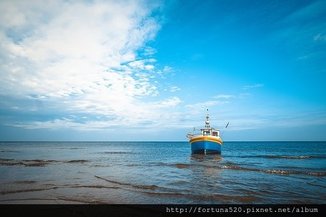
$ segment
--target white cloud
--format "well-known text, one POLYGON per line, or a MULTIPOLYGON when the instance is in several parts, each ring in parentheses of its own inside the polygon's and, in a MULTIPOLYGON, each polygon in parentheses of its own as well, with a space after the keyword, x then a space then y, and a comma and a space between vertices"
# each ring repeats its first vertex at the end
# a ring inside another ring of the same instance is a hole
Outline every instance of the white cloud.
POLYGON ((326 121, 326 120, 325 116, 315 117, 309 117, 304 114, 300 114, 298 115, 287 115, 289 116, 282 115, 278 115, 281 117, 276 117, 272 115, 266 115, 265 117, 261 116, 256 117, 243 115, 243 117, 241 118, 231 118, 229 119, 231 126, 227 129, 231 131, 236 130, 258 129, 271 128, 269 127, 278 128, 288 128, 302 126, 324 125, 326 121))
POLYGON ((212 98, 219 99, 227 99, 225 100, 229 99, 234 98, 236 97, 234 95, 226 94, 220 94, 215 96, 212 98))
POLYGON ((28 129, 73 129, 90 131, 103 129, 107 129, 111 127, 121 127, 118 122, 114 123, 106 121, 88 121, 80 123, 81 122, 76 122, 76 120, 67 118, 63 118, 61 119, 56 119, 48 121, 33 121, 26 123, 14 123, 9 125, 11 126, 18 127, 28 129))
POLYGON ((207 109, 209 109, 218 105, 221 105, 226 104, 230 102, 229 100, 236 97, 237 96, 226 94, 218 94, 220 95, 213 96, 211 100, 204 101, 187 105, 185 106, 189 109, 194 110, 203 111, 207 109))
MULTIPOLYGON (((16 98, 19 105, 19 99, 44 101, 45 109, 47 105, 63 113, 84 114, 100 114, 107 118, 106 123, 91 121, 85 123, 89 128, 103 126, 112 126, 121 123, 131 126, 137 126, 146 121, 161 117, 168 110, 182 101, 178 98, 172 96, 164 99, 154 99, 159 93, 155 83, 155 78, 159 73, 171 70, 167 65, 161 70, 156 68, 155 64, 156 60, 151 57, 156 51, 145 44, 154 38, 160 26, 157 21, 150 16, 153 9, 158 6, 153 3, 149 4, 142 1, 124 0, 126 1, 25 1, 0 1, 0 96, 16 98), (141 50, 145 50, 142 57, 138 57, 141 50)), ((32 122, 36 128, 67 126, 74 128, 80 128, 81 123, 63 117, 47 121, 32 122)), ((27 124, 15 124, 19 126, 29 128, 27 124)), ((166 114, 163 118, 170 119, 166 114)))
POLYGON ((171 86, 169 90, 171 92, 176 92, 181 90, 181 88, 177 86, 171 86))
POLYGON ((315 41, 326 41, 326 35, 324 34, 318 33, 320 34, 315 35, 313 39, 315 41))
POLYGON ((154 48, 150 47, 145 47, 144 50, 144 54, 148 56, 150 56, 156 53, 156 50, 154 48))
POLYGON ((218 105, 220 105, 228 103, 228 101, 221 101, 213 100, 210 100, 202 102, 186 105, 186 109, 187 108, 191 110, 198 111, 196 112, 194 113, 205 111, 205 110, 215 106, 218 105))
POLYGON ((241 93, 237 96, 239 97, 237 98, 244 99, 251 96, 253 94, 245 92, 243 93, 241 93))
POLYGON ((264 86, 264 84, 258 83, 257 84, 249 85, 245 85, 243 88, 243 90, 246 90, 255 88, 259 88, 264 86))

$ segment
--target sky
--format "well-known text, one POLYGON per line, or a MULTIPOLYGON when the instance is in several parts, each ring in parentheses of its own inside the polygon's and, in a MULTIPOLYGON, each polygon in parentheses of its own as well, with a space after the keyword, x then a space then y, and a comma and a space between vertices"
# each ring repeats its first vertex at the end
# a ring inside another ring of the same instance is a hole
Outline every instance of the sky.
POLYGON ((5 141, 43 140, 50 141, 186 141, 186 134, 196 128, 203 127, 207 108, 210 115, 212 126, 220 129, 224 141, 296 141, 301 140, 326 141, 326 2, 322 0, 290 0, 286 1, 266 0, 171 0, 69 1, 37 1, 1 0, 0 5, 0 140, 5 141))

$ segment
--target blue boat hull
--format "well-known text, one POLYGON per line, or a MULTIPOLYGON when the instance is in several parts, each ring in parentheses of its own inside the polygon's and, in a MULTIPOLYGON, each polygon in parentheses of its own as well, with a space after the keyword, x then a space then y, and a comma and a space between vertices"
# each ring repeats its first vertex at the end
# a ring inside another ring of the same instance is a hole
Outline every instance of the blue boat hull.
POLYGON ((192 143, 191 144, 191 148, 192 154, 221 154, 221 144, 217 143, 218 142, 206 141, 197 141, 192 143))

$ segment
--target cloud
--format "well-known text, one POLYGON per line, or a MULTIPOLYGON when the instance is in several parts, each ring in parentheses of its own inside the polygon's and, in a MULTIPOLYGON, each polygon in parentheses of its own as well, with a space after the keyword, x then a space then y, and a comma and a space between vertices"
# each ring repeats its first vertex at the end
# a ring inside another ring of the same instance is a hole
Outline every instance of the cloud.
POLYGON ((0 96, 12 102, 7 108, 18 108, 27 101, 31 104, 39 103, 43 107, 33 107, 35 112, 44 112, 56 110, 62 117, 26 123, 20 122, 12 125, 27 128, 56 128, 62 126, 80 129, 82 125, 89 128, 98 128, 118 125, 141 126, 141 123, 162 117, 168 119, 168 115, 160 116, 181 102, 179 98, 172 96, 165 98, 154 98, 159 95, 159 91, 155 84, 155 80, 161 72, 170 71, 171 67, 165 66, 161 69, 157 68, 153 56, 155 49, 149 47, 145 44, 154 38, 161 26, 150 14, 159 7, 158 3, 127 0, 125 1, 34 1, 30 2, 20 1, 0 1, 0 96), (86 116, 101 115, 104 121, 90 120, 86 122, 80 122, 80 115, 86 116), (71 114, 78 115, 75 119, 66 118, 71 114))
POLYGON ((228 122, 230 123, 228 127, 227 131, 236 131, 273 128, 278 129, 278 128, 283 129, 286 133, 286 128, 292 128, 306 126, 304 127, 319 126, 325 125, 326 121, 326 116, 321 114, 312 116, 310 112, 300 112, 297 114, 287 114, 281 113, 275 114, 271 114, 267 111, 262 112, 256 111, 256 114, 251 113, 247 114, 243 113, 237 115, 234 111, 230 116, 229 114, 219 113, 219 119, 212 121, 212 123, 219 127, 224 128, 223 124, 228 122))
POLYGON ((313 40, 316 41, 326 41, 326 35, 324 34, 319 33, 313 37, 313 40))
POLYGON ((249 85, 247 85, 243 86, 243 90, 246 90, 255 88, 259 88, 264 86, 264 84, 258 83, 257 84, 249 85))
POLYGON ((326 67, 315 60, 323 59, 325 55, 323 48, 319 47, 325 40, 325 29, 324 14, 326 6, 326 2, 322 0, 308 1, 304 4, 295 8, 283 18, 278 20, 280 22, 275 23, 277 27, 270 36, 268 41, 265 43, 272 43, 276 47, 280 48, 280 52, 286 52, 294 57, 291 58, 298 60, 305 60, 306 63, 312 64, 315 71, 319 71, 326 67))
POLYGON ((228 101, 209 100, 208 101, 198 102, 199 103, 189 104, 185 106, 185 107, 190 110, 192 110, 194 111, 190 113, 195 113, 205 111, 205 110, 215 106, 218 105, 220 105, 228 103, 228 101))
MULTIPOLYGON (((319 19, 319 17, 323 15, 326 4, 325 1, 321 0, 315 0, 317 1, 312 1, 307 4, 303 7, 298 9, 299 10, 295 10, 286 17, 285 18, 283 22, 292 23, 298 26, 304 25, 306 20, 315 19, 315 18, 319 19)), ((311 26, 311 23, 308 24, 311 26)))
POLYGON ((219 99, 230 99, 236 97, 234 95, 224 94, 220 94, 215 96, 212 98, 219 99))
POLYGON ((169 91, 173 93, 174 92, 180 91, 182 89, 176 86, 171 86, 169 90, 169 91))

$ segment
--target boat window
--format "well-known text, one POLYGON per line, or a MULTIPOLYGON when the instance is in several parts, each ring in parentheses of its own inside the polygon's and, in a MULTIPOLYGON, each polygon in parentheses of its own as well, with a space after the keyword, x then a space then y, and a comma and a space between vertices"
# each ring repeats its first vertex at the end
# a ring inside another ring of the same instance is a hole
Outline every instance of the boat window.
POLYGON ((210 135, 210 131, 204 131, 204 133, 203 131, 204 135, 210 135))

